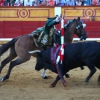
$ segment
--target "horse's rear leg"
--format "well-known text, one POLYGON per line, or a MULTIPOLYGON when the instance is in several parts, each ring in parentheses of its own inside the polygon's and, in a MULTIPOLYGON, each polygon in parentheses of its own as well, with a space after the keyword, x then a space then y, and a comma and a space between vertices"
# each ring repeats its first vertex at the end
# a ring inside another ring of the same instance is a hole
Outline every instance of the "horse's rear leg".
POLYGON ((1 83, 2 82, 10 77, 10 74, 13 67, 22 63, 26 62, 26 60, 24 60, 21 58, 17 58, 16 60, 12 61, 11 62, 9 66, 9 68, 7 74, 3 77, 0 78, 1 83))
POLYGON ((4 59, 1 63, 0 70, 0 74, 4 66, 17 56, 15 51, 14 47, 15 46, 11 47, 10 52, 8 57, 4 59))

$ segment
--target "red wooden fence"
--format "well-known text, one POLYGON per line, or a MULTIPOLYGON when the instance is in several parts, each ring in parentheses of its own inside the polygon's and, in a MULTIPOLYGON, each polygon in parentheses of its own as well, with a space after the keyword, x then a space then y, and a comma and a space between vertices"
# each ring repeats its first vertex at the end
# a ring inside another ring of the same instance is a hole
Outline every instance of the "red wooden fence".
MULTIPOLYGON (((45 22, 41 21, 36 22, 38 21, 31 22, 33 21, 1 21, 0 24, 0 38, 13 38, 21 35, 28 34, 35 30, 36 28, 41 27, 43 26, 45 22)), ((100 21, 84 21, 86 24, 87 25, 86 28, 85 28, 89 38, 100 38, 100 21)), ((60 29, 60 25, 55 26, 59 29, 60 29)))

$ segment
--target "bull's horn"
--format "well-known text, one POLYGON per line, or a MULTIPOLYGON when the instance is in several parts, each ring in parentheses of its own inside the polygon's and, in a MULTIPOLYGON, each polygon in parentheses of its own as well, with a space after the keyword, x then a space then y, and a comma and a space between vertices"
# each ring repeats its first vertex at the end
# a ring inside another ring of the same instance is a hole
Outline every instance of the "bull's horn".
POLYGON ((30 54, 37 53, 38 52, 42 52, 39 50, 32 50, 34 51, 29 51, 30 54))

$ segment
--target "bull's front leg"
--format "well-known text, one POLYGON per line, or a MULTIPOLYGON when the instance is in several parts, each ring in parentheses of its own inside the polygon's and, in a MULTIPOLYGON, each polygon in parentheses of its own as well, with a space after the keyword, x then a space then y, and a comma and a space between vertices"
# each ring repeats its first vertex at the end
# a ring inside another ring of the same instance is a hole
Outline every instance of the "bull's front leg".
POLYGON ((66 73, 63 71, 63 64, 57 63, 59 64, 56 64, 57 71, 60 78, 61 78, 62 84, 63 82, 64 87, 66 87, 66 82, 64 78, 63 79, 63 75, 66 73))
POLYGON ((59 75, 57 75, 56 80, 49 86, 51 87, 55 87, 57 83, 60 79, 59 75))
MULTIPOLYGON (((56 78, 56 80, 49 86, 51 87, 55 87, 57 83, 61 78, 60 79, 59 74, 56 78)), ((66 86, 66 82, 67 81, 63 82, 64 88, 66 86)))

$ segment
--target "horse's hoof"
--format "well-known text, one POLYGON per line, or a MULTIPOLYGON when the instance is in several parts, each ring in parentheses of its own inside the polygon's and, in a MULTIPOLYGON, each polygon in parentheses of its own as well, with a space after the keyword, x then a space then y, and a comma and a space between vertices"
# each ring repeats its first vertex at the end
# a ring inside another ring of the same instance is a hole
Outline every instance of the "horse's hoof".
POLYGON ((46 76, 42 78, 47 79, 49 78, 46 76))
POLYGON ((65 74, 66 79, 67 78, 70 78, 69 74, 65 74))
POLYGON ((88 83, 89 82, 85 82, 84 85, 87 85, 88 83))
POLYGON ((48 79, 48 76, 42 76, 42 75, 40 76, 44 79, 48 79))
POLYGON ((3 77, 0 77, 0 82, 3 82, 3 77))

